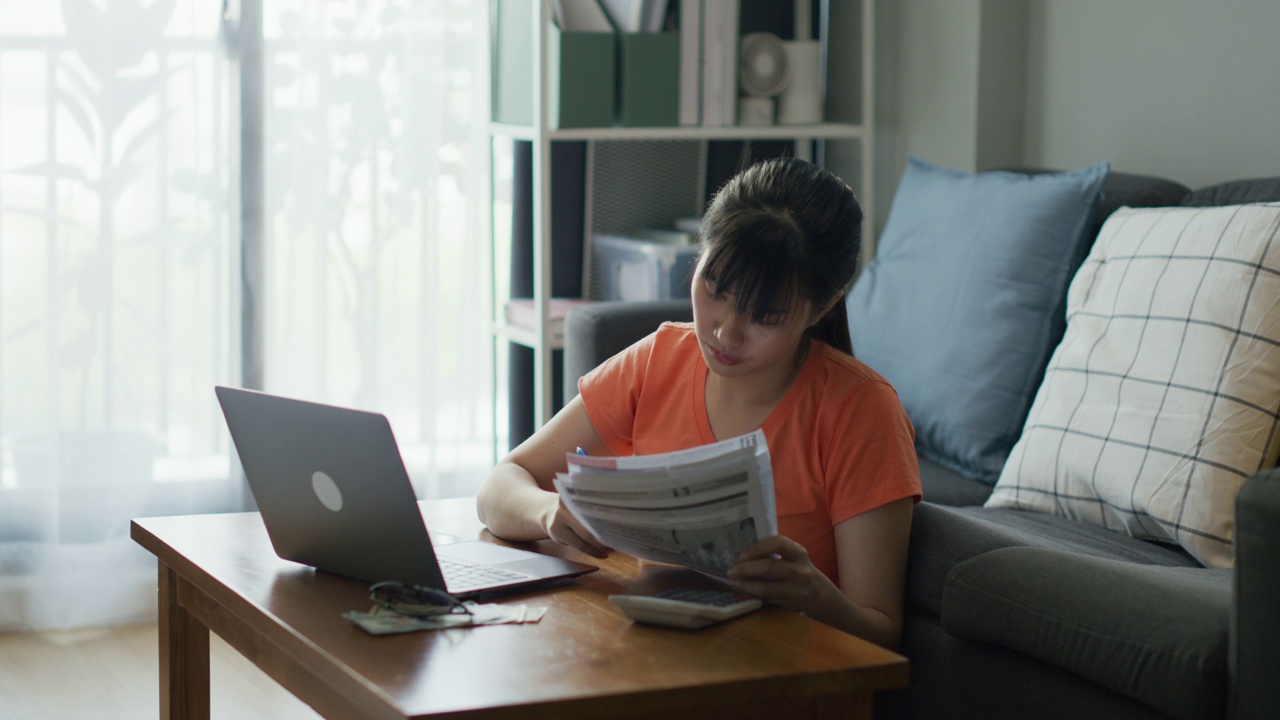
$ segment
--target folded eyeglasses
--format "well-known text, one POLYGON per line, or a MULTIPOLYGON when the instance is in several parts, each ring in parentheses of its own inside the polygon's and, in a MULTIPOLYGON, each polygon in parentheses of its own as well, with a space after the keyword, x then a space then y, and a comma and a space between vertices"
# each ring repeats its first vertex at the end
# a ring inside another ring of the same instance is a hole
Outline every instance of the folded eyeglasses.
POLYGON ((380 607, 411 617, 428 617, 451 613, 470 614, 470 610, 457 598, 443 591, 432 588, 393 581, 375 583, 370 588, 370 598, 380 607))

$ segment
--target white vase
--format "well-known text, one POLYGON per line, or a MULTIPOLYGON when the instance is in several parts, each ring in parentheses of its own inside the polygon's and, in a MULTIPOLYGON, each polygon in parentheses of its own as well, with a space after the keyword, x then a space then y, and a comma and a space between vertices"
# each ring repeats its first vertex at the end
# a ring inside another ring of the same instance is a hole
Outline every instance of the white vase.
POLYGON ((822 122, 822 100, 819 84, 819 42, 812 40, 785 41, 784 46, 790 69, 790 83, 778 98, 777 121, 780 125, 818 124, 822 122))

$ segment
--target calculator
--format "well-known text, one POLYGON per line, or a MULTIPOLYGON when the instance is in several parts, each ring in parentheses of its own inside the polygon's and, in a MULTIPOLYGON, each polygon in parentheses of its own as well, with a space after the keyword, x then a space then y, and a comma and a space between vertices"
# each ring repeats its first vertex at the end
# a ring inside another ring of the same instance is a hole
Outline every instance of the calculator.
POLYGON ((758 609, 762 603, 758 598, 730 590, 691 588, 672 588, 649 595, 611 595, 608 599, 633 621, 690 629, 695 629, 733 618, 758 609))

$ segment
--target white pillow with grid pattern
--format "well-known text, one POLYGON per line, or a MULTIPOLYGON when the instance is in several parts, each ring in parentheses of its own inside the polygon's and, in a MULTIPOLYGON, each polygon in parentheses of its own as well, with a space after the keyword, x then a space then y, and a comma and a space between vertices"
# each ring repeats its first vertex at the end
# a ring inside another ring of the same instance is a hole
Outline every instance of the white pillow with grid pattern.
POLYGON ((1069 286, 1066 334, 1051 359, 1024 428, 985 506, 1023 509, 1056 514, 1123 532, 1135 537, 1179 544, 1208 567, 1231 567, 1235 496, 1246 477, 1277 462, 1280 407, 1280 203, 1200 208, 1120 209, 1107 220, 1090 254, 1069 286))

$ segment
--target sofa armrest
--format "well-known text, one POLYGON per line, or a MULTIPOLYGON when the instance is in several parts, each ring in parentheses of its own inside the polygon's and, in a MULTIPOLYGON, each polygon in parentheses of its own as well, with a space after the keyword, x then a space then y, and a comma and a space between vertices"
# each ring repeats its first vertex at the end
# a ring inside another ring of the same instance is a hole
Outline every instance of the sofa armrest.
POLYGON ((654 331, 665 321, 685 322, 692 319, 691 301, 687 299, 644 302, 610 301, 572 307, 566 315, 564 326, 564 361, 563 365, 565 403, 577 395, 577 380, 607 359, 654 331))
POLYGON ((1230 635, 1232 692, 1229 716, 1238 720, 1269 718, 1280 718, 1280 694, 1275 683, 1280 676, 1280 469, 1271 469, 1257 474, 1248 479, 1238 494, 1236 504, 1235 572, 1234 609, 1230 635))
POLYGON ((1229 686, 1228 654, 1233 572, 1228 569, 1148 565, 1110 557, 1096 557, 1071 550, 1036 547, 1003 547, 978 555, 958 564, 948 573, 941 609, 942 628, 952 636, 1007 648, 1083 677, 1176 718, 1222 718, 1229 686))

